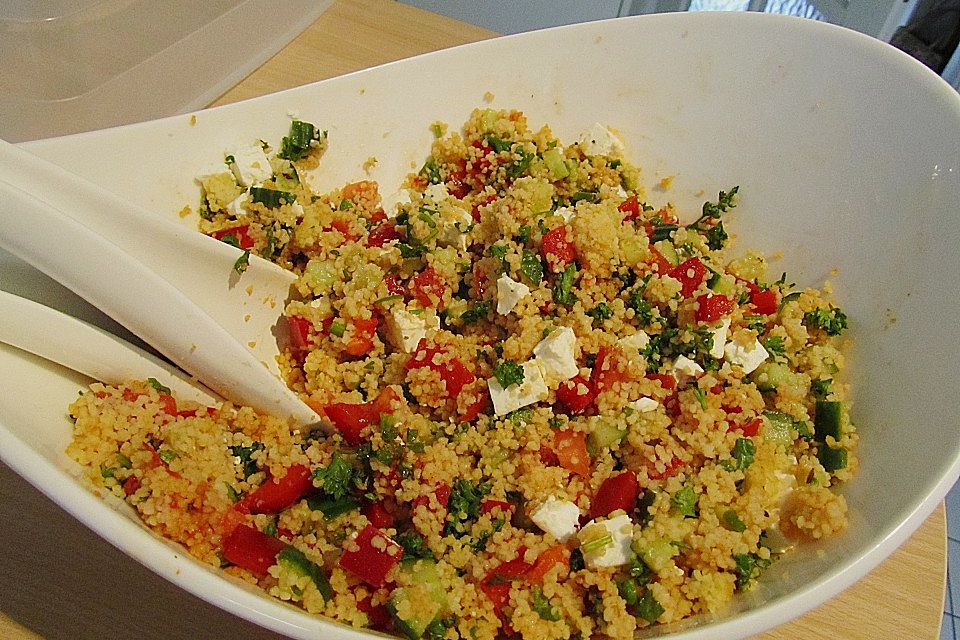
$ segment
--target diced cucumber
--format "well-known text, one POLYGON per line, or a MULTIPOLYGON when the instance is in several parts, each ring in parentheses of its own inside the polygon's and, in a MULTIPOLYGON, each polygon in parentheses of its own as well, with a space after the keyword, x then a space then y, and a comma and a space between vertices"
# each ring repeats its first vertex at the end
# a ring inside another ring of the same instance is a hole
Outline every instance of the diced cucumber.
POLYGON ((665 539, 659 539, 651 542, 640 549, 633 549, 639 551, 639 555, 646 565, 655 571, 663 569, 670 563, 672 558, 678 553, 678 548, 669 541, 665 539))
POLYGON ((818 458, 825 471, 831 472, 846 468, 848 455, 847 451, 844 447, 833 448, 824 443, 820 445, 818 453, 818 458))
POLYGON ((732 276, 724 275, 716 278, 711 287, 713 292, 720 295, 729 295, 733 293, 735 289, 735 280, 732 276))
POLYGON ((487 132, 492 130, 497 120, 498 116, 497 112, 491 109, 485 109, 481 115, 481 123, 483 131, 487 132))
POLYGON ((627 430, 614 422, 606 421, 597 421, 594 425, 593 429, 588 436, 587 441, 588 450, 593 457, 606 449, 611 448, 617 444, 626 436, 627 430))
POLYGON ((793 444, 793 439, 794 420, 785 414, 778 412, 769 411, 763 413, 764 419, 761 433, 765 440, 774 444, 779 448, 788 448, 793 444))
POLYGON ((842 413, 842 403, 838 401, 831 401, 817 400, 815 407, 815 415, 814 424, 815 436, 818 441, 824 442, 827 436, 831 436, 838 441, 841 435, 842 413))
POLYGON ((324 294, 332 291, 333 287, 339 279, 339 275, 333 262, 315 259, 311 259, 307 264, 305 268, 303 277, 307 284, 313 288, 318 293, 324 294))
POLYGON ((679 265, 680 261, 679 256, 673 244, 669 241, 663 240, 654 244, 654 246, 661 255, 673 266, 679 265))
POLYGON ((544 163, 548 169, 551 181, 556 181, 565 178, 569 175, 569 170, 565 162, 565 158, 561 149, 555 147, 545 151, 542 155, 544 163))
POLYGON ((387 606, 398 630, 411 640, 418 640, 423 637, 427 629, 434 620, 449 613, 449 605, 434 562, 430 560, 422 559, 410 564, 403 563, 400 570, 411 575, 410 586, 398 587, 391 593, 387 606))
POLYGON ((648 244, 646 240, 638 235, 631 235, 621 239, 620 244, 621 253, 623 260, 627 265, 636 267, 646 262, 649 256, 648 244))
POLYGON ((327 602, 333 598, 333 591, 328 579, 317 564, 311 561, 299 550, 291 546, 287 546, 278 554, 277 559, 279 565, 288 571, 300 576, 309 576, 320 593, 327 602))
POLYGON ((760 391, 773 391, 790 377, 791 373, 787 365, 770 361, 766 361, 757 368, 757 370, 751 376, 760 391))

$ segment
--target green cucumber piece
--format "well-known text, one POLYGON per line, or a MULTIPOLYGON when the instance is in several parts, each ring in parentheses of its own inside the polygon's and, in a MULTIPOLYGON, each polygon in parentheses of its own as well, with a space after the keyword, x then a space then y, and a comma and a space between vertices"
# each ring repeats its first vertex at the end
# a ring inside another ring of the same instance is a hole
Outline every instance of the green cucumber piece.
POLYGON ((847 450, 843 447, 833 448, 824 443, 820 445, 818 453, 818 458, 825 471, 832 472, 845 468, 847 466, 848 454, 847 450))
POLYGON ((821 442, 825 441, 827 436, 832 436, 835 440, 839 440, 841 435, 842 415, 842 403, 838 401, 831 401, 817 400, 815 407, 815 413, 814 426, 816 439, 821 442))
POLYGON ((328 579, 317 564, 311 561, 300 551, 294 547, 288 546, 277 555, 277 562, 285 569, 300 576, 309 576, 326 602, 332 600, 334 594, 328 579))

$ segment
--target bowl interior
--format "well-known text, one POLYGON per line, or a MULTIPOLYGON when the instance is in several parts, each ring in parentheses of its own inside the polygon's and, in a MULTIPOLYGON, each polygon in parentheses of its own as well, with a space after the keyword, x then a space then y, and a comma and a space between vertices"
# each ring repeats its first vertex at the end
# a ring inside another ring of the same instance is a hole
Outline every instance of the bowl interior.
MULTIPOLYGON (((807 548, 772 566, 757 589, 721 615, 678 630, 677 638, 746 637, 802 613, 849 585, 882 560, 919 525, 957 477, 960 433, 956 399, 960 377, 960 284, 960 97, 947 85, 902 53, 857 33, 805 20, 754 14, 666 14, 564 27, 457 48, 198 114, 194 125, 187 116, 27 145, 33 151, 170 218, 199 195, 193 177, 220 164, 226 148, 256 138, 279 141, 293 113, 329 130, 331 145, 314 179, 322 189, 365 177, 362 165, 371 155, 379 160, 370 173, 388 195, 428 154, 431 123, 439 119, 457 127, 476 106, 522 109, 535 127, 545 123, 567 141, 597 121, 617 128, 628 145, 628 155, 642 167, 651 203, 676 202, 689 221, 721 189, 740 184, 741 201, 728 226, 736 235, 735 248, 783 254, 770 265, 774 279, 782 270, 801 287, 833 280, 838 301, 850 319, 853 414, 861 435, 860 475, 842 489, 850 505, 852 526, 842 537, 818 548, 807 548), (649 188, 668 175, 675 178, 668 192, 649 188)), ((6 461, 60 502, 69 480, 46 481, 24 470, 32 455, 67 471, 73 468, 62 452, 71 431, 63 413, 82 380, 9 349, 1 348, 0 376, 5 388, 0 436, 23 443, 15 457, 4 447, 6 461)), ((254 596, 242 597, 233 594, 217 603, 255 621, 296 636, 354 637, 355 632, 339 629, 254 596)), ((28 289, 32 297, 56 305, 63 293, 6 254, 0 254, 0 282, 5 289, 28 289)), ((95 529, 114 518, 92 503, 79 517, 95 529)), ((125 529, 112 541, 128 552, 144 532, 125 529)), ((197 593, 198 589, 165 572, 163 563, 144 554, 143 562, 197 593)))

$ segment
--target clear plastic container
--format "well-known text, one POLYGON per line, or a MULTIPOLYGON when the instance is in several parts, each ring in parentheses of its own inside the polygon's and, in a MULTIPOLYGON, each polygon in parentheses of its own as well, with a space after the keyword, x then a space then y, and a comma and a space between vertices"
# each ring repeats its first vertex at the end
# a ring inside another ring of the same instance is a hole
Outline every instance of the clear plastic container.
POLYGON ((205 106, 282 48, 320 15, 333 0, 78 0, 10 0, 0 3, 0 137, 15 142, 91 130, 185 112, 205 106))

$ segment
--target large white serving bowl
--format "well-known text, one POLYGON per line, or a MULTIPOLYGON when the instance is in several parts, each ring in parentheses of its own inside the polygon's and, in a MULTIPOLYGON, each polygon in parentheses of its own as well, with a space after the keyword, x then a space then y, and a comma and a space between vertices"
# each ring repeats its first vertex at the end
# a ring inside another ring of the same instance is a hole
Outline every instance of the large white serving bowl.
MULTIPOLYGON (((803 549, 772 565, 755 589, 717 617, 656 630, 676 638, 743 638, 781 623, 818 605, 862 577, 912 534, 956 480, 960 463, 960 98, 949 86, 912 59, 882 43, 848 30, 804 20, 757 14, 667 14, 578 25, 493 40, 420 57, 249 101, 187 116, 30 144, 27 148, 173 220, 184 205, 197 202, 196 175, 220 164, 226 148, 259 137, 277 144, 294 113, 329 130, 331 146, 315 179, 321 189, 366 177, 361 165, 371 156, 379 160, 370 173, 389 194, 404 174, 422 164, 432 137, 428 125, 438 119, 457 126, 475 106, 520 108, 535 127, 547 122, 566 141, 597 121, 617 127, 650 186, 666 175, 675 177, 668 193, 650 189, 651 202, 674 201, 691 219, 702 201, 735 184, 742 198, 728 226, 737 232, 736 247, 783 253, 774 268, 802 286, 834 280, 837 300, 850 319, 853 416, 861 435, 859 476, 841 489, 849 504, 851 526, 844 535, 821 546, 803 549)), ((359 638, 365 634, 312 617, 229 580, 148 533, 126 509, 100 501, 78 483, 78 468, 62 454, 72 432, 64 410, 85 380, 9 348, 0 348, 0 454, 5 462, 107 540, 169 580, 241 617, 297 638, 359 638)), ((5 253, 0 256, 0 286, 104 321, 5 253)))

